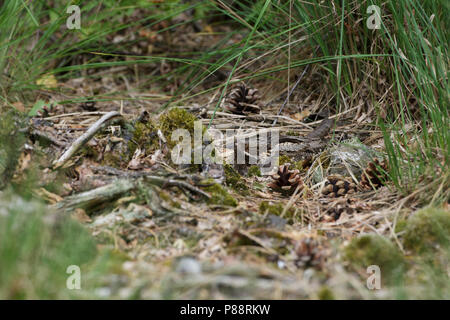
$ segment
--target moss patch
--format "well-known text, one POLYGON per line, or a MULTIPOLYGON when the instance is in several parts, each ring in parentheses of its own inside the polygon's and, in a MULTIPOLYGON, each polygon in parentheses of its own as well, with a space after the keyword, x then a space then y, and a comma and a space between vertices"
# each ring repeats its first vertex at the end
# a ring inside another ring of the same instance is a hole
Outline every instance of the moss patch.
POLYGON ((169 148, 172 148, 179 142, 171 140, 172 132, 177 129, 185 129, 189 131, 191 135, 191 138, 193 138, 194 130, 194 124, 197 119, 196 117, 184 109, 175 108, 170 110, 166 113, 161 116, 159 123, 159 127, 167 140, 169 148))
POLYGON ((285 155, 281 155, 278 160, 279 165, 282 166, 280 165, 290 164, 290 168, 291 170, 296 169, 300 171, 302 171, 304 168, 304 160, 297 161, 293 161, 289 156, 285 155))
POLYGON ((372 265, 376 265, 380 267, 382 278, 392 282, 396 276, 403 268, 405 262, 401 253, 393 243, 384 237, 374 234, 369 234, 353 239, 349 245, 344 248, 344 259, 351 263, 352 267, 365 274, 368 266, 372 265))
POLYGON ((329 287, 323 286, 318 293, 318 299, 321 300, 334 300, 336 299, 332 291, 329 287))
POLYGON ((405 248, 418 252, 433 251, 439 247, 446 249, 450 248, 450 211, 438 208, 427 208, 419 211, 408 219, 405 231, 404 240, 405 248))
POLYGON ((26 140, 24 134, 19 132, 18 129, 25 127, 25 118, 19 113, 12 110, 4 113, 0 118, 0 189, 4 188, 13 176, 22 150, 22 146, 24 145, 26 140))
POLYGON ((248 188, 244 181, 240 175, 231 165, 225 163, 224 168, 224 169, 226 181, 227 186, 228 186, 237 191, 247 193, 248 189, 248 188))
POLYGON ((251 166, 248 170, 248 173, 249 177, 255 177, 253 176, 261 177, 261 172, 259 167, 255 165, 251 166))
POLYGON ((278 163, 281 167, 281 165, 285 165, 287 163, 292 163, 292 159, 286 155, 281 155, 278 160, 278 163))
POLYGON ((228 193, 221 185, 217 184, 213 184, 213 185, 206 187, 205 190, 206 191, 210 193, 211 197, 208 201, 208 203, 213 204, 223 205, 236 207, 238 204, 237 200, 228 193))
MULTIPOLYGON (((275 215, 279 216, 283 213, 284 207, 281 203, 274 204, 270 204, 266 201, 262 201, 260 204, 259 209, 259 213, 264 214, 266 213, 275 215)), ((289 208, 285 214, 285 217, 290 219, 294 218, 295 214, 295 209, 291 207, 292 208, 289 208)))
POLYGON ((145 123, 137 122, 134 126, 133 136, 132 140, 128 144, 129 154, 131 158, 137 148, 144 149, 146 153, 151 152, 159 148, 157 133, 158 127, 151 121, 145 123))

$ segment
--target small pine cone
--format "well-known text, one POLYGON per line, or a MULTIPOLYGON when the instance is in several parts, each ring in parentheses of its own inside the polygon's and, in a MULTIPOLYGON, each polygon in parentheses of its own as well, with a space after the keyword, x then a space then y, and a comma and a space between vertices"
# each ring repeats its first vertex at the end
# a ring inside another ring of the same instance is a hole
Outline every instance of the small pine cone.
POLYGON ((289 170, 289 164, 286 164, 279 167, 278 172, 271 177, 275 180, 268 185, 272 190, 281 193, 285 195, 292 195, 300 184, 300 188, 303 188, 303 182, 299 173, 299 170, 289 170))
POLYGON ((325 184, 325 186, 322 191, 322 194, 326 195, 329 197, 338 197, 354 193, 357 189, 356 185, 351 181, 341 176, 337 175, 332 175, 327 178, 328 181, 325 184))
POLYGON ((381 164, 378 159, 373 160, 375 161, 369 163, 367 167, 362 174, 360 181, 360 185, 362 189, 369 190, 373 188, 377 189, 378 188, 384 185, 387 177, 387 161, 383 161, 381 164))
POLYGON ((316 267, 321 268, 323 265, 325 256, 323 253, 318 241, 311 237, 307 237, 300 240, 295 243, 295 253, 297 257, 295 264, 299 267, 316 267))
POLYGON ((225 108, 234 114, 238 114, 243 115, 249 113, 256 113, 260 112, 260 107, 255 104, 259 98, 257 89, 253 89, 246 87, 243 83, 232 90, 228 96, 225 102, 225 108))

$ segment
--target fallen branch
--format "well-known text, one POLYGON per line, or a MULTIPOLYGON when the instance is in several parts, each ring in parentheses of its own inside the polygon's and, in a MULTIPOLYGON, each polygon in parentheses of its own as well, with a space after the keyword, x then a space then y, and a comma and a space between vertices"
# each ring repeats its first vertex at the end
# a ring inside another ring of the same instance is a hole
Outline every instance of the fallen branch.
POLYGON ((113 118, 122 115, 116 111, 111 111, 104 115, 89 128, 86 132, 73 142, 69 148, 65 151, 59 159, 53 162, 53 168, 55 169, 60 167, 64 165, 66 161, 67 161, 86 143, 97 133, 104 124, 113 118))
POLYGON ((91 166, 92 169, 98 172, 102 172, 113 175, 118 176, 136 178, 144 178, 144 180, 152 184, 156 185, 160 187, 171 186, 176 186, 182 189, 186 189, 193 193, 198 194, 208 199, 211 198, 209 194, 194 186, 186 182, 178 180, 160 176, 150 175, 145 172, 139 172, 125 171, 111 167, 105 166, 91 166))
POLYGON ((126 179, 120 179, 110 184, 91 190, 70 196, 66 197, 64 200, 53 205, 56 209, 62 209, 66 211, 70 211, 76 208, 86 208, 93 207, 96 205, 107 202, 123 194, 136 188, 136 182, 126 179))

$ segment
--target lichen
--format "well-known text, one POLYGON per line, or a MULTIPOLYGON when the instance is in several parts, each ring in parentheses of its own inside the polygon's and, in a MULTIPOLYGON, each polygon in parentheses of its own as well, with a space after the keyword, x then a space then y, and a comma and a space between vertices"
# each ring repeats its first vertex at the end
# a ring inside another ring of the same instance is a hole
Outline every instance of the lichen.
POLYGON ((405 261, 402 254, 396 246, 389 240, 379 235, 373 234, 368 234, 353 239, 344 249, 344 260, 348 261, 353 268, 365 274, 367 267, 374 265, 379 266, 383 277, 388 281, 393 280, 403 269, 405 261))
POLYGON ((227 190, 220 185, 216 183, 214 184, 209 186, 205 188, 205 191, 209 192, 211 196, 211 197, 208 201, 208 203, 213 204, 231 206, 236 207, 238 204, 237 200, 227 192, 227 190))
POLYGON ((446 249, 450 248, 450 211, 444 209, 431 207, 429 208, 423 209, 417 212, 408 219, 403 240, 405 248, 412 250, 417 253, 428 251, 433 251, 440 247, 446 249))

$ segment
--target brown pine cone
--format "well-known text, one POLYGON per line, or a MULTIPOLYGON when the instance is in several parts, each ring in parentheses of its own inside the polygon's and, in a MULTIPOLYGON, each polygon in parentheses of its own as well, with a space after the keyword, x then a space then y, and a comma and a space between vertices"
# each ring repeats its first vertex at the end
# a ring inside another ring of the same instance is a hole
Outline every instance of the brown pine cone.
POLYGON ((316 267, 321 268, 324 262, 325 256, 323 252, 323 248, 322 248, 317 240, 311 237, 307 237, 300 240, 295 243, 295 253, 297 257, 295 264, 299 267, 316 267))
POLYGON ((376 189, 384 185, 387 178, 387 170, 388 170, 386 160, 381 163, 376 159, 369 163, 367 167, 362 174, 360 181, 360 185, 363 189, 368 190, 372 189, 372 188, 376 189))
POLYGON ((356 184, 350 180, 338 175, 334 175, 327 177, 327 181, 321 193, 330 197, 338 197, 354 193, 357 189, 356 184))
POLYGON ((275 180, 268 185, 272 190, 281 193, 285 195, 292 195, 296 189, 300 184, 300 188, 303 188, 303 182, 299 173, 299 170, 289 170, 289 164, 285 164, 280 166, 277 173, 271 177, 275 180))
POLYGON ((257 89, 253 89, 246 87, 243 83, 232 90, 228 96, 225 102, 225 108, 234 114, 238 114, 243 115, 249 113, 256 113, 260 112, 260 107, 255 104, 259 98, 257 89))

